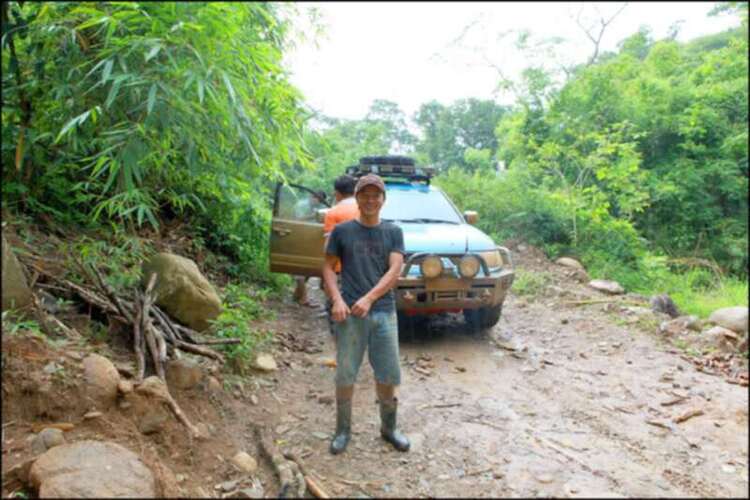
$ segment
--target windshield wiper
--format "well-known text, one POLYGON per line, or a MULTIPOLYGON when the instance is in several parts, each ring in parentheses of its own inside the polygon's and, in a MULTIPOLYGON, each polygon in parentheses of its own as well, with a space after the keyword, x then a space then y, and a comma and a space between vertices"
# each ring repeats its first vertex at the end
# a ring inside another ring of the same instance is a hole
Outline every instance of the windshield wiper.
POLYGON ((421 223, 438 223, 455 224, 455 225, 459 224, 458 222, 446 220, 439 219, 425 218, 416 218, 412 219, 401 219, 396 222, 401 222, 410 223, 414 222, 421 223))

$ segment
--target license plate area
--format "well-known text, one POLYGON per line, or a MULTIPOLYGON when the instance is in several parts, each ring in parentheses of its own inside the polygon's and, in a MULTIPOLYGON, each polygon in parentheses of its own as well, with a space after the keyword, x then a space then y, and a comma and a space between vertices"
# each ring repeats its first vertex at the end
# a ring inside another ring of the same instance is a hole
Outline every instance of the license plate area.
POLYGON ((425 287, 426 291, 437 291, 460 290, 469 290, 472 281, 464 279, 458 279, 437 278, 425 280, 425 287))

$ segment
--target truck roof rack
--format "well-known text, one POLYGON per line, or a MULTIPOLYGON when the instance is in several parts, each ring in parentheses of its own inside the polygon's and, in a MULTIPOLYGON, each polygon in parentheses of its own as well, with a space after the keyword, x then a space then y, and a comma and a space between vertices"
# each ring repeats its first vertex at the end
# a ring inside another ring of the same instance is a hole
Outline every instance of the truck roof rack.
POLYGON ((434 167, 415 166, 413 159, 405 156, 371 156, 360 158, 360 164, 350 166, 346 168, 346 173, 355 177, 359 177, 368 173, 372 173, 385 177, 408 179, 410 181, 425 182, 429 185, 431 177, 435 175, 434 167))

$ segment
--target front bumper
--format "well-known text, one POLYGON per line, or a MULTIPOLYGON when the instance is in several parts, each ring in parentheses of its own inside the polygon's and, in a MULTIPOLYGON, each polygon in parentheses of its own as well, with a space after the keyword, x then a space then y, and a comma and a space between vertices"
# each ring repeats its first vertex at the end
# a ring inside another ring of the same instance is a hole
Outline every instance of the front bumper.
POLYGON ((490 271, 482 258, 483 275, 472 278, 464 278, 452 273, 448 272, 436 278, 429 279, 408 273, 409 269, 418 263, 426 254, 415 255, 408 260, 395 289, 397 310, 413 314, 429 314, 444 311, 453 311, 502 305, 515 277, 509 252, 505 248, 499 247, 506 257, 508 267, 490 271))

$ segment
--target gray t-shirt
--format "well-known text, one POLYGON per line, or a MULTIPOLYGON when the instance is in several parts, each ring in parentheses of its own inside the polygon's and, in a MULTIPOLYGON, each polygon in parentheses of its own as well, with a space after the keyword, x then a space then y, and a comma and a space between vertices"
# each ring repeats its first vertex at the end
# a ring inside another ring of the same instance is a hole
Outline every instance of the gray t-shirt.
MULTIPOLYGON (((402 229, 391 223, 383 222, 373 227, 364 226, 357 219, 335 225, 330 236, 326 250, 326 254, 338 256, 341 261, 341 290, 343 299, 349 307, 373 288, 389 269, 389 257, 391 252, 405 253, 402 229)), ((371 311, 389 311, 395 308, 394 290, 390 290, 371 305, 371 311)))

